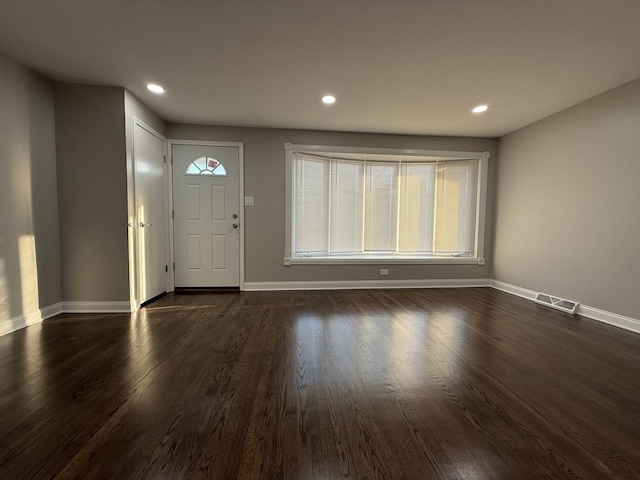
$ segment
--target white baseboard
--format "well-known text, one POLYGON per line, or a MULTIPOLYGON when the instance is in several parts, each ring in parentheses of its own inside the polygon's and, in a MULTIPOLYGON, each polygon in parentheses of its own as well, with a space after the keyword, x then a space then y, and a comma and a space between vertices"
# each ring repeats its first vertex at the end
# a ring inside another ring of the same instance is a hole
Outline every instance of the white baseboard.
POLYGON ((40 309, 42 320, 45 320, 52 317, 57 315, 63 313, 63 305, 62 301, 57 303, 40 309))
POLYGON ((12 318, 0 322, 0 335, 8 334, 34 324, 42 322, 39 311, 37 312, 32 312, 28 314, 22 314, 12 318))
POLYGON ((56 315, 62 313, 62 303, 57 303, 32 312, 22 314, 7 320, 0 322, 0 336, 13 332, 31 325, 39 323, 46 319, 56 315))
POLYGON ((495 280, 490 280, 490 286, 495 289, 509 293, 526 299, 533 300, 538 292, 534 292, 534 291, 513 285, 495 280))
POLYGON ((62 303, 64 313, 131 313, 131 303, 128 301, 66 301, 62 303))
POLYGON ((4 321, 0 321, 0 336, 16 331, 31 325, 36 324, 62 313, 127 313, 131 312, 131 304, 127 301, 106 302, 86 301, 72 301, 68 302, 59 302, 55 304, 44 307, 37 311, 19 315, 10 319, 4 321))
MULTIPOLYGON (((577 312, 578 315, 637 333, 640 333, 640 320, 585 305, 579 304, 577 312)), ((538 292, 494 280, 490 280, 490 287, 527 299, 533 300, 538 292)))
POLYGON ((244 291, 271 291, 294 290, 324 290, 347 289, 387 289, 410 288, 452 288, 475 287, 487 287, 491 284, 489 279, 419 279, 417 280, 364 280, 342 281, 303 281, 281 282, 245 282, 244 287, 244 291))
POLYGON ((579 305, 577 314, 598 321, 621 328, 640 334, 640 319, 637 319, 602 310, 592 307, 584 305, 579 305))

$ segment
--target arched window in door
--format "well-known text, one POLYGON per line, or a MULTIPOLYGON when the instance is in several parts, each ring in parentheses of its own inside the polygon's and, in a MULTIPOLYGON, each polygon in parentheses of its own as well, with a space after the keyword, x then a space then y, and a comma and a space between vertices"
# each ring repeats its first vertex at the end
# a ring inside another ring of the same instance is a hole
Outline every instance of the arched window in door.
POLYGON ((188 164, 185 175, 204 175, 227 176, 226 170, 221 162, 212 157, 206 156, 202 156, 195 159, 188 164))

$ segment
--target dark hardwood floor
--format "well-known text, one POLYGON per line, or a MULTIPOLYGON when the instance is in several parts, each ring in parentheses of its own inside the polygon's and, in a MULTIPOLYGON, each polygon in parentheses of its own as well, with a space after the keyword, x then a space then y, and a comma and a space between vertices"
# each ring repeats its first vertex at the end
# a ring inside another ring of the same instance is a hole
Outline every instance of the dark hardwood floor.
POLYGON ((192 295, 167 295, 133 315, 64 315, 0 338, 0 479, 324 479, 640 479, 640 335, 558 312, 492 289, 458 289, 224 293, 192 295))

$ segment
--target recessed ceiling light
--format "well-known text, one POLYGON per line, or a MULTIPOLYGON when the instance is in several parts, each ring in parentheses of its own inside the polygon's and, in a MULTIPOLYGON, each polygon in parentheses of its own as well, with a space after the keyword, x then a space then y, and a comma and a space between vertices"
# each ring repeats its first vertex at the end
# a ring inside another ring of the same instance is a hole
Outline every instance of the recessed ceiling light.
POLYGON ((482 113, 488 110, 488 105, 481 105, 474 107, 472 110, 473 113, 482 113))
POLYGON ((165 90, 162 86, 155 84, 147 84, 147 89, 152 92, 157 94, 161 94, 165 92, 165 90))
POLYGON ((322 97, 322 102, 326 104, 332 104, 336 102, 336 97, 332 95, 326 95, 322 97))

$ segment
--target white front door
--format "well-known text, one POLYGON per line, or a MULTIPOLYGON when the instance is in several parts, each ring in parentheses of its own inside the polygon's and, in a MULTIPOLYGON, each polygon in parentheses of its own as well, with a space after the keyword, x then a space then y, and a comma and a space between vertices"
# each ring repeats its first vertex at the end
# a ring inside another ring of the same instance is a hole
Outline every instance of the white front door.
POLYGON ((137 278, 139 303, 143 303, 166 291, 167 271, 167 239, 166 216, 167 209, 166 194, 165 151, 165 140, 161 138, 155 133, 136 122, 134 130, 134 148, 135 188, 137 243, 137 278))
POLYGON ((173 169, 174 229, 175 287, 236 287, 240 285, 240 174, 240 146, 199 145, 172 145, 173 169))

